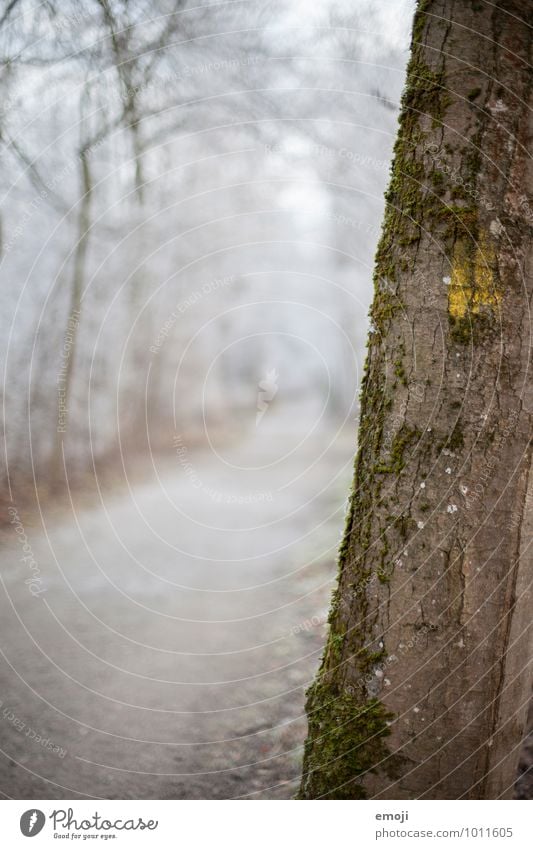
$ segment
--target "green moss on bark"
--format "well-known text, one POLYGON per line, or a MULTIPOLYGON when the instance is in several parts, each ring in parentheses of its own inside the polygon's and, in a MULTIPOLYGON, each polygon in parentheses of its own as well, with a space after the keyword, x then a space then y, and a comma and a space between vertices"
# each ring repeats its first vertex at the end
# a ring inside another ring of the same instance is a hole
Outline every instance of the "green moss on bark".
POLYGON ((300 798, 343 799, 365 799, 366 793, 358 778, 369 771, 375 771, 383 760, 386 771, 390 771, 390 753, 386 744, 386 739, 390 732, 387 724, 393 717, 377 699, 371 699, 362 705, 350 694, 339 692, 318 680, 309 690, 307 705, 309 720, 309 732, 311 743, 306 743, 305 760, 305 772, 303 778, 300 798))
POLYGON ((396 434, 392 442, 390 452, 390 456, 387 462, 378 462, 375 467, 375 472, 379 474, 399 474, 405 466, 407 449, 420 439, 421 433, 418 428, 411 428, 404 424, 396 434))

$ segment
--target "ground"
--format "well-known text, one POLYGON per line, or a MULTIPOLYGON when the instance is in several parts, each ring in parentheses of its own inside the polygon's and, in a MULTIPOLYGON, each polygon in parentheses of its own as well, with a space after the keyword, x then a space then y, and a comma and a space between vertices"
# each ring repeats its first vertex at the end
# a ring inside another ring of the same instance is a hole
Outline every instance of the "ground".
POLYGON ((291 798, 297 791, 305 732, 304 693, 316 670, 324 638, 326 613, 335 573, 335 555, 343 523, 355 441, 354 418, 339 428, 323 418, 313 431, 317 411, 296 407, 281 414, 268 409, 258 424, 229 442, 200 447, 173 438, 173 451, 156 458, 150 478, 130 491, 104 492, 98 502, 75 501, 69 512, 43 504, 43 518, 20 510, 20 520, 39 571, 36 597, 25 582, 37 568, 20 559, 23 553, 13 525, 5 530, 0 566, 5 591, 0 601, 3 636, 0 664, 0 791, 10 798, 291 798))

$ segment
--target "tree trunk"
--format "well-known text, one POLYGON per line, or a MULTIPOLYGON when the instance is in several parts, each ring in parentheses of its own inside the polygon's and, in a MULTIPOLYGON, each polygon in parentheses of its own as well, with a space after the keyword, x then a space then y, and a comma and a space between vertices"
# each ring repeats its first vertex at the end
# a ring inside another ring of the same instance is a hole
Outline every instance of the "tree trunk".
POLYGON ((353 494, 339 560, 339 584, 333 599, 328 640, 320 672, 308 695, 309 738, 306 743, 301 798, 506 798, 512 795, 530 694, 533 635, 531 608, 533 495, 531 430, 533 401, 530 359, 533 276, 533 201, 526 193, 533 183, 533 165, 527 151, 532 139, 531 31, 523 20, 528 10, 521 0, 493 4, 449 0, 420 2, 414 21, 412 47, 382 237, 378 247, 353 494))
POLYGON ((62 367, 57 379, 57 408, 56 431, 50 473, 50 482, 52 489, 64 481, 63 454, 64 441, 66 437, 71 397, 76 350, 82 307, 83 290, 86 270, 86 259, 90 236, 91 212, 93 184, 88 158, 90 153, 83 149, 79 158, 81 181, 81 191, 77 227, 77 242, 74 255, 73 272, 70 294, 70 306, 64 336, 64 342, 61 353, 62 367))

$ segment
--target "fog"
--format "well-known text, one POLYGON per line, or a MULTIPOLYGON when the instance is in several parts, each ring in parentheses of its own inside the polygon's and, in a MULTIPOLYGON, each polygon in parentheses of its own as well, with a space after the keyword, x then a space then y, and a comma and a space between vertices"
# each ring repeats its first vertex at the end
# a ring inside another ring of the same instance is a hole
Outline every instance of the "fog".
POLYGON ((73 472, 115 449, 117 435, 143 441, 145 397, 149 397, 149 423, 162 441, 174 415, 182 428, 201 428, 202 411, 219 423, 252 422, 258 384, 272 368, 279 374, 279 404, 328 395, 328 414, 341 417, 353 413, 364 348, 373 254, 378 236, 407 48, 411 3, 331 2, 311 11, 307 3, 224 3, 197 7, 167 2, 38 4, 19 2, 3 22, 2 173, 4 408, 7 459, 12 475, 63 475, 57 460, 58 426, 67 464, 73 472))
POLYGON ((408 51, 413 3, 391 0, 188 3, 177 0, 94 0, 39 3, 19 0, 0 13, 2 330, 4 458, 5 517, 5 679, 13 688, 13 712, 56 739, 70 755, 63 759, 27 745, 8 722, 0 726, 4 748, 17 766, 16 789, 22 796, 75 793, 86 795, 288 795, 297 776, 303 732, 303 689, 316 668, 355 448, 359 385, 364 363, 372 274, 408 51), (177 740, 218 741, 215 753, 200 749, 173 774, 255 766, 246 788, 202 779, 185 790, 159 778, 160 744, 181 745, 177 740), (289 737, 230 750, 219 742, 278 728, 293 721, 289 737), (262 745, 278 758, 275 775, 257 769, 262 745), (14 529, 20 525, 34 565, 20 562, 14 529), (231 712, 203 727, 199 714, 216 706, 231 712), (111 769, 141 772, 124 787, 111 769), (106 761, 110 769, 97 777, 94 764, 106 761))

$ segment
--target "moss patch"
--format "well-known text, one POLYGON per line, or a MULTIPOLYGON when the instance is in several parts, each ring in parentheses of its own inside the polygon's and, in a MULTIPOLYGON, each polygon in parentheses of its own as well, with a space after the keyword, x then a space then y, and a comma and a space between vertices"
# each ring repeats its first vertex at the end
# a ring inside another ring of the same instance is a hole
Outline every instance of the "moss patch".
POLYGON ((390 452, 390 456, 388 462, 380 462, 376 464, 375 471, 379 474, 398 474, 403 470, 406 460, 405 455, 408 448, 418 441, 421 435, 420 431, 416 428, 411 428, 406 425, 402 425, 396 434, 392 442, 390 452))
POLYGON ((386 773, 390 770, 390 753, 386 744, 386 738, 390 733, 387 722, 393 718, 380 701, 374 698, 363 704, 359 703, 353 696, 345 693, 340 694, 319 680, 309 689, 307 707, 309 721, 309 735, 314 745, 306 744, 305 758, 306 768, 302 783, 301 798, 348 799, 364 799, 366 795, 364 789, 358 781, 359 777, 369 771, 375 772, 379 762, 387 760, 386 773))

